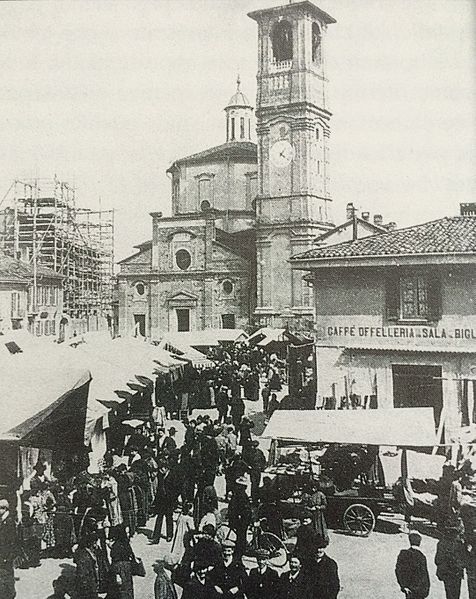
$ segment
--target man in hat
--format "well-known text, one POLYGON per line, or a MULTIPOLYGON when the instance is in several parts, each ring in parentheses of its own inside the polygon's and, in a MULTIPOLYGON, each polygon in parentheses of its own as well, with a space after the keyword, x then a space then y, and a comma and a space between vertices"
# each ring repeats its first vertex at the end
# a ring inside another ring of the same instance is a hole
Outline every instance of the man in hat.
POLYGON ((251 486, 251 495, 253 503, 257 503, 259 498, 259 488, 260 486, 262 473, 266 466, 266 459, 264 453, 259 447, 259 440, 253 440, 243 447, 243 459, 248 465, 250 470, 251 486))
POLYGON ((258 549, 255 553, 257 561, 257 568, 252 569, 249 574, 245 589, 247 599, 269 599, 278 596, 279 590, 279 576, 277 572, 268 566, 269 551, 262 549, 258 549))
POLYGON ((296 544, 294 553, 300 560, 305 570, 311 570, 317 555, 317 548, 322 544, 322 540, 316 532, 313 525, 311 514, 306 508, 300 517, 301 523, 296 532, 296 544))
POLYGON ((221 563, 214 567, 210 574, 211 579, 215 585, 222 589, 223 593, 223 599, 244 599, 244 587, 247 577, 246 571, 241 559, 235 558, 234 553, 236 545, 232 540, 225 540, 222 544, 222 551, 223 557, 221 563))
POLYGON ((193 564, 192 573, 189 581, 184 584, 183 588, 182 599, 217 599, 223 597, 223 593, 222 590, 214 585, 209 576, 210 568, 206 563, 196 560, 193 564))
POLYGON ((283 572, 280 578, 280 591, 279 595, 281 599, 308 599, 311 591, 311 582, 309 576, 303 570, 300 558, 296 555, 291 555, 289 562, 289 572, 283 572))
POLYGON ((338 567, 336 562, 326 554, 325 550, 327 546, 327 541, 319 536, 316 543, 316 553, 310 578, 312 592, 309 596, 313 599, 336 599, 340 590, 340 582, 338 572, 338 567))
MULTIPOLYGON (((158 461, 164 461, 168 460, 171 454, 177 447, 176 443, 173 436, 167 435, 164 428, 159 428, 157 431, 157 453, 156 453, 158 461)), ((174 431, 174 435, 176 430, 172 427, 174 431)))
POLYGON ((402 550, 398 556, 395 570, 396 576, 402 592, 405 594, 406 599, 425 599, 429 596, 430 582, 427 565, 427 561, 425 556, 419 549, 422 538, 418 532, 410 532, 408 536, 410 548, 402 550))
POLYGON ((173 513, 176 506, 176 490, 173 484, 174 480, 170 476, 170 471, 166 463, 162 462, 159 467, 157 482, 157 490, 154 502, 157 515, 152 538, 151 543, 156 544, 160 542, 163 521, 165 518, 166 524, 166 533, 167 541, 171 541, 173 537, 173 513))
POLYGON ((459 534, 459 530, 457 526, 449 526, 445 528, 443 536, 438 542, 435 556, 436 574, 438 579, 443 582, 447 599, 459 599, 461 592, 461 586, 464 575, 464 571, 467 560, 466 548, 459 534))
POLYGON ((249 497, 246 492, 247 482, 246 476, 241 476, 236 479, 236 482, 233 488, 228 508, 228 518, 230 526, 235 532, 237 536, 236 543, 236 552, 238 556, 242 556, 246 547, 246 534, 248 526, 251 522, 252 512, 251 502, 249 497))
POLYGON ((220 565, 222 561, 222 549, 219 542, 215 539, 216 531, 215 527, 211 524, 205 524, 201 533, 196 535, 196 540, 193 549, 193 561, 206 565, 211 568, 220 565))
POLYGON ((18 547, 15 525, 9 511, 9 502, 5 499, 0 499, 0 597, 3 599, 13 599, 16 595, 13 561, 17 555, 18 547))

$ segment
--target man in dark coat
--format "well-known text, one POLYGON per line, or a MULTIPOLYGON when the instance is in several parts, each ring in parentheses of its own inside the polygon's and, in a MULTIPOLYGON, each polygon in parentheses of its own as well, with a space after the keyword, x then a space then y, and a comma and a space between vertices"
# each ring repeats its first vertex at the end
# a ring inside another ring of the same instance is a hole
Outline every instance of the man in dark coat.
POLYGON ((269 552, 262 549, 256 551, 257 567, 251 570, 249 574, 245 589, 247 599, 270 599, 278 596, 280 586, 278 573, 274 570, 268 567, 269 552))
POLYGON ((237 479, 231 497, 228 508, 228 518, 230 526, 236 533, 236 552, 238 556, 242 556, 246 547, 246 534, 248 526, 251 523, 252 511, 250 499, 246 493, 247 479, 243 476, 237 479))
POLYGON ((193 566, 193 572, 189 581, 184 584, 183 587, 182 599, 215 599, 222 598, 223 596, 221 589, 215 587, 209 576, 209 567, 202 562, 196 561, 193 566))
POLYGON ((264 453, 259 447, 259 441, 253 440, 243 448, 243 458, 249 467, 251 482, 251 495, 253 503, 257 503, 259 498, 259 488, 260 486, 262 473, 266 467, 266 459, 264 453))
POLYGON ((215 585, 222 589, 223 593, 223 599, 244 599, 244 589, 247 578, 246 570, 241 560, 234 557, 235 542, 226 539, 222 544, 223 559, 210 573, 210 578, 215 585))
POLYGON ((176 502, 177 494, 175 485, 173 480, 170 476, 170 472, 166 464, 161 464, 159 468, 157 490, 154 504, 157 515, 152 539, 151 543, 158 544, 160 540, 164 517, 166 521, 166 535, 167 541, 171 541, 173 537, 173 513, 176 506, 176 502))
POLYGON ((406 599, 424 599, 429 596, 430 584, 426 558, 419 548, 421 543, 422 536, 416 532, 412 532, 408 535, 410 544, 410 548, 401 551, 398 556, 395 570, 396 576, 402 592, 405 594, 406 599))
POLYGON ((281 574, 280 581, 279 599, 309 599, 311 583, 309 576, 302 570, 301 560, 296 555, 292 555, 289 561, 289 571, 281 574))
POLYGON ((9 511, 9 502, 5 499, 0 499, 0 597, 3 599, 14 599, 16 595, 13 561, 17 555, 18 546, 15 525, 9 511))
POLYGON ((160 461, 164 461, 168 460, 170 456, 177 448, 176 442, 171 435, 167 435, 164 428, 159 428, 157 432, 157 459, 160 461))
POLYGON ((340 590, 340 582, 338 574, 338 567, 336 562, 325 553, 325 549, 327 545, 327 541, 320 536, 317 543, 316 556, 313 567, 312 575, 310 575, 311 593, 309 596, 313 599, 336 599, 340 590))
POLYGON ((300 560, 304 570, 309 571, 313 569, 315 561, 317 557, 317 551, 320 545, 322 545, 322 539, 315 531, 310 513, 306 510, 301 517, 301 523, 296 532, 296 544, 294 553, 300 560))
POLYGON ((222 549, 215 537, 216 532, 215 527, 211 524, 206 524, 203 528, 202 533, 195 536, 196 540, 192 548, 193 562, 197 562, 210 568, 215 567, 221 564, 223 559, 222 549))

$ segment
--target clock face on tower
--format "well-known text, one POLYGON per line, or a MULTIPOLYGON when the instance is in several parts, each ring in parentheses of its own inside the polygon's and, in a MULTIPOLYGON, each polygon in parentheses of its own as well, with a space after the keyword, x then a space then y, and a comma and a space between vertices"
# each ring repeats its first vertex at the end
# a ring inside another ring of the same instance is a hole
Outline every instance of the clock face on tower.
POLYGON ((285 168, 291 163, 295 156, 295 150, 293 145, 289 141, 285 140, 279 140, 272 145, 270 151, 270 159, 274 165, 278 168, 285 168))

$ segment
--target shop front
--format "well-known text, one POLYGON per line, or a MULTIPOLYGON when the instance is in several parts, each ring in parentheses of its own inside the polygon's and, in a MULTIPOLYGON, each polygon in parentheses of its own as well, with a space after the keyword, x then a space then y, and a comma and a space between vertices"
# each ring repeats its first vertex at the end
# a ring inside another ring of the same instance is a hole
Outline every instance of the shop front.
POLYGON ((446 443, 451 443, 460 428, 476 422, 476 331, 459 326, 438 327, 413 325, 383 327, 372 323, 368 319, 354 320, 336 318, 319 318, 317 352, 318 374, 318 401, 321 407, 328 407, 357 409, 376 408, 403 408, 432 407, 434 416, 435 426, 446 443))

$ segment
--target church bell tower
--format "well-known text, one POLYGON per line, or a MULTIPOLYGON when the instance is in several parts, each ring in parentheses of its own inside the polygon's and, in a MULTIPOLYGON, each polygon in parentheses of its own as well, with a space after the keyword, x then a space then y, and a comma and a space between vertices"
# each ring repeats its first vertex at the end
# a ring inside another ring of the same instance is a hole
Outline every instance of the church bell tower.
POLYGON ((306 329, 310 328, 313 316, 312 293, 300 272, 291 270, 289 258, 310 248, 315 237, 329 229, 332 225, 329 179, 329 158, 330 114, 327 96, 327 81, 325 69, 325 39, 328 25, 335 23, 334 19, 308 0, 268 9, 258 10, 247 15, 258 23, 258 62, 256 111, 258 146, 258 195, 256 199, 257 263, 257 305, 255 316, 261 325, 306 329))

